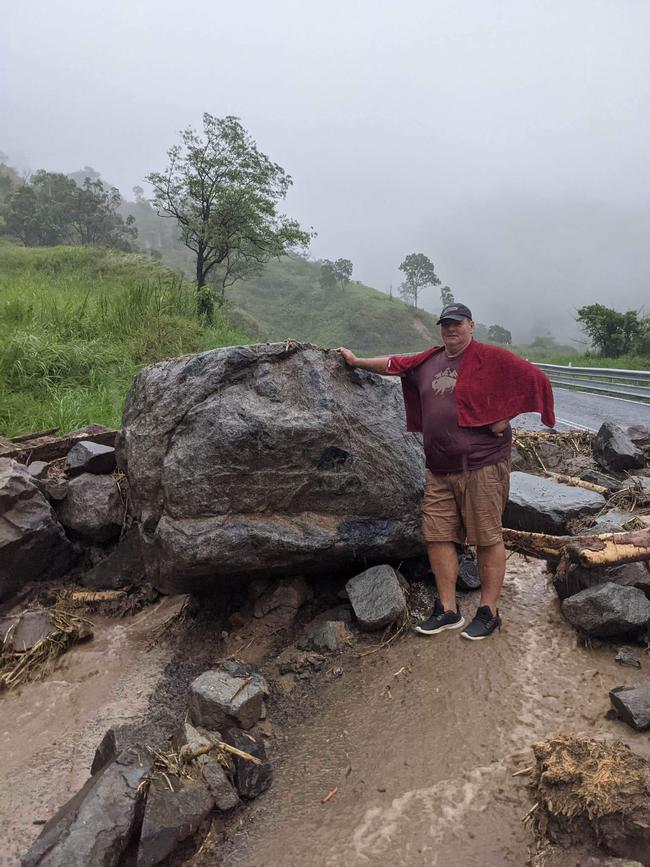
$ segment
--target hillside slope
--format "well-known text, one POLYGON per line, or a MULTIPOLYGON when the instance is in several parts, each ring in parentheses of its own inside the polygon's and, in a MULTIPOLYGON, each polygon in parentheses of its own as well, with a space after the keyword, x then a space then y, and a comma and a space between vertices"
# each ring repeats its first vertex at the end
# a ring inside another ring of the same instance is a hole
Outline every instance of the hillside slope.
POLYGON ((0 243, 0 435, 9 436, 57 426, 61 432, 93 422, 119 426, 125 394, 138 367, 163 359, 224 345, 251 342, 248 335, 236 330, 219 312, 210 326, 196 320, 194 286, 150 257, 90 247, 27 248, 0 243))
POLYGON ((347 346, 362 355, 376 355, 401 352, 413 352, 427 347, 439 341, 436 318, 428 312, 416 309, 400 300, 353 281, 344 288, 324 289, 319 285, 320 269, 317 264, 297 257, 285 257, 267 265, 262 273, 239 283, 228 290, 228 297, 232 305, 245 313, 241 315, 236 308, 229 315, 234 323, 251 332, 257 322, 257 335, 259 340, 280 340, 290 338, 327 347, 347 346))

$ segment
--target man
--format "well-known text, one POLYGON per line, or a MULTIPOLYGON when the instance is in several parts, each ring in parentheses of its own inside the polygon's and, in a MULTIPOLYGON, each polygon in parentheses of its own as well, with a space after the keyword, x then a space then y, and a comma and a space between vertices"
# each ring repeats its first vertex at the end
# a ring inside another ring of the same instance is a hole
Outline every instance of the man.
POLYGON ((549 380, 540 370, 508 351, 473 340, 474 323, 468 306, 455 302, 444 307, 439 318, 443 345, 412 356, 386 356, 361 360, 343 346, 339 350, 349 365, 378 373, 401 376, 408 430, 423 432, 426 474, 422 511, 422 531, 439 594, 432 615, 415 629, 426 636, 465 626, 465 621, 458 608, 455 593, 458 570, 457 544, 469 543, 477 548, 481 590, 480 604, 473 620, 461 633, 464 638, 481 641, 501 626, 498 604, 505 573, 505 556, 501 520, 508 496, 512 434, 509 421, 522 412, 540 411, 544 424, 554 426, 553 395, 549 380))

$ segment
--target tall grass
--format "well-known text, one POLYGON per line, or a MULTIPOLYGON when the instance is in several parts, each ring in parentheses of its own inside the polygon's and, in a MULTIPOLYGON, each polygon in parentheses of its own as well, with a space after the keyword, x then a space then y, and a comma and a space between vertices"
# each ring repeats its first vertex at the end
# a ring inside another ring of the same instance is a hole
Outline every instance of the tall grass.
POLYGON ((94 421, 118 426, 126 391, 138 367, 165 358, 248 341, 246 335, 234 329, 218 312, 212 324, 196 320, 193 286, 185 279, 145 257, 97 248, 66 247, 33 249, 0 245, 0 435, 11 436, 56 425, 62 432, 94 421))

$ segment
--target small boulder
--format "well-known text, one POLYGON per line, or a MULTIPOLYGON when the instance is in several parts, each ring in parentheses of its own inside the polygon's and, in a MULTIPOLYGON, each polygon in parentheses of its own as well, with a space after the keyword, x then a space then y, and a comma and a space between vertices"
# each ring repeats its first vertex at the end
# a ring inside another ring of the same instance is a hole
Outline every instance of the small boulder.
POLYGON ((571 564, 566 574, 558 571, 553 580, 553 584, 560 599, 565 599, 583 590, 610 582, 628 587, 635 587, 643 592, 650 600, 650 572, 644 563, 632 563, 611 567, 584 567, 578 564, 571 564))
POLYGON ((619 717, 630 726, 638 731, 642 731, 650 728, 650 681, 631 687, 619 687, 610 691, 610 700, 619 717))
POLYGON ((116 467, 115 448, 88 441, 80 441, 73 446, 68 453, 64 466, 66 474, 71 477, 84 473, 99 474, 108 474, 113 472, 116 467))
POLYGON ((233 675, 223 665, 220 669, 207 671, 203 673, 193 681, 190 687, 190 715, 194 724, 210 729, 220 729, 225 725, 235 722, 244 729, 250 729, 262 716, 264 705, 264 699, 268 694, 268 685, 260 674, 249 674, 233 675))
POLYGON ((352 636, 345 622, 333 620, 318 620, 308 625, 298 643, 298 647, 303 649, 321 651, 336 651, 351 643, 352 636))
POLYGON ((7 599, 27 582, 60 578, 74 562, 74 552, 55 513, 26 467, 8 458, 0 458, 0 601, 7 599))
POLYGON ((584 470, 579 474, 579 478, 583 480, 600 486, 606 488, 608 493, 612 493, 620 488, 620 480, 606 474, 592 466, 584 470))
POLYGON ((53 625, 51 612, 45 608, 36 610, 26 611, 21 615, 10 620, 14 621, 4 628, 4 641, 3 646, 5 650, 22 652, 31 648, 39 641, 47 637, 53 629, 53 625))
POLYGON ((179 726, 172 739, 174 747, 178 750, 181 756, 189 755, 196 756, 197 752, 211 748, 212 741, 202 734, 185 719, 179 726))
POLYGON ((345 586, 356 617, 361 627, 369 631, 380 629, 396 621, 407 610, 406 599, 397 574, 390 565, 381 565, 372 567, 350 579, 345 586))
POLYGON ((67 496, 68 490, 68 483, 66 479, 62 478, 47 478, 43 479, 37 479, 37 483, 40 491, 51 501, 56 502, 60 502, 67 496))
POLYGON ((215 759, 209 756, 201 756, 198 760, 203 778, 214 800, 217 809, 223 812, 231 810, 238 806, 240 801, 237 793, 221 764, 215 759))
POLYGON ((641 468, 645 465, 645 458, 643 452, 632 440, 624 428, 612 422, 607 421, 603 423, 594 438, 592 444, 592 451, 594 459, 606 472, 614 473, 641 468))
POLYGON ((583 531, 582 535, 590 535, 614 532, 624 532, 623 525, 635 517, 632 513, 618 508, 614 508, 597 517, 592 526, 583 531))
POLYGON ((27 465, 27 468, 30 474, 36 479, 41 479, 46 473, 48 469, 48 463, 44 461, 39 461, 37 460, 27 465))
POLYGON ((174 792, 162 781, 154 781, 150 786, 145 809, 138 851, 137 861, 138 867, 151 867, 166 860, 182 842, 195 835, 214 807, 214 799, 203 783, 193 779, 183 779, 173 778, 174 792))
POLYGON ((116 865, 120 863, 141 817, 141 803, 145 787, 141 786, 151 769, 151 761, 143 751, 126 750, 90 779, 48 822, 21 862, 21 867, 94 867, 98 865, 116 865))
POLYGON ((263 742, 235 729, 229 729, 224 736, 224 741, 235 748, 248 753, 260 760, 258 765, 249 760, 233 755, 231 756, 235 769, 235 783, 240 796, 247 799, 252 799, 258 796, 269 787, 272 781, 272 770, 263 742))
POLYGON ((637 424, 636 425, 632 425, 626 428, 625 432, 635 445, 640 446, 650 445, 650 427, 645 425, 637 424))
POLYGON ((532 475, 527 473, 513 472, 510 478, 510 491, 503 518, 503 525, 511 529, 559 535, 567 534, 567 524, 573 518, 599 512, 605 505, 606 501, 602 495, 577 487, 560 483, 552 479, 532 475))
POLYGON ((615 657, 615 660, 619 665, 637 668, 641 668, 641 663, 639 659, 627 650, 623 649, 619 649, 615 657))
POLYGON ((621 586, 611 582, 583 590, 562 602, 562 611, 567 620, 576 628, 591 637, 604 638, 640 637, 644 633, 650 618, 650 602, 643 592, 633 587, 621 586))
POLYGON ((122 528, 124 516, 124 507, 117 484, 111 476, 99 476, 85 473, 76 477, 69 482, 67 496, 56 508, 59 519, 63 526, 74 535, 96 542, 105 542, 118 535, 122 528))

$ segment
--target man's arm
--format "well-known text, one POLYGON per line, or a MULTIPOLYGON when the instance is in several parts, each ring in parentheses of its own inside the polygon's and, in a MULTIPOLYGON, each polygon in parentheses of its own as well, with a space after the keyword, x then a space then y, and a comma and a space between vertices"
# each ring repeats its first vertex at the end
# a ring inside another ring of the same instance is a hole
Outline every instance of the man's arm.
POLYGON ((386 356, 362 359, 357 357, 352 351, 344 347, 341 347, 336 351, 340 352, 349 366, 363 369, 380 374, 385 374, 390 356, 386 356))

